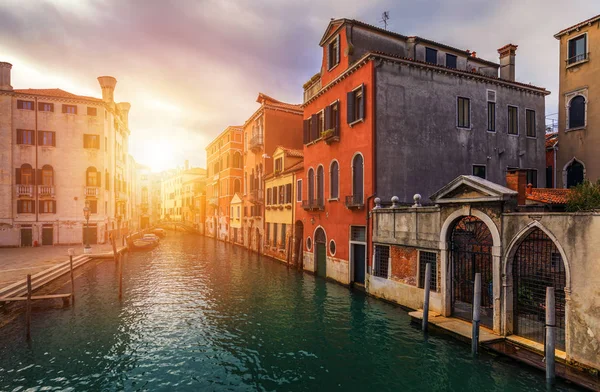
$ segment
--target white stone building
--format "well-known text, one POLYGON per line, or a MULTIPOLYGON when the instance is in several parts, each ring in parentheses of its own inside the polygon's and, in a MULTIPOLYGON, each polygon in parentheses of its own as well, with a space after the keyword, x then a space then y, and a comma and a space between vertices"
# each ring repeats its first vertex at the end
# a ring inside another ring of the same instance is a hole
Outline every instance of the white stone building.
POLYGON ((194 180, 198 180, 206 178, 207 169, 199 168, 190 168, 187 160, 184 169, 175 169, 164 172, 161 184, 161 219, 169 221, 184 221, 185 210, 184 205, 186 194, 183 184, 194 180))
POLYGON ((0 246, 27 246, 61 244, 82 244, 85 235, 83 210, 87 203, 91 210, 89 237, 90 243, 105 243, 108 238, 108 230, 128 227, 131 218, 129 172, 128 140, 129 136, 128 121, 129 103, 114 102, 115 77, 103 76, 98 78, 102 92, 102 99, 72 94, 60 89, 14 89, 10 84, 12 64, 0 62, 0 246))

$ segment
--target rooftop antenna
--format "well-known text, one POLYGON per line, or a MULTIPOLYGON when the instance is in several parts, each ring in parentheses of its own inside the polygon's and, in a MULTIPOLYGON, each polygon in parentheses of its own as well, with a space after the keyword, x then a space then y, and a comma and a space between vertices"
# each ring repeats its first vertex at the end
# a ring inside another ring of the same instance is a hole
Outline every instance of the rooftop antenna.
POLYGON ((382 14, 382 18, 379 22, 384 24, 384 27, 387 31, 387 27, 389 18, 389 11, 384 11, 382 14))

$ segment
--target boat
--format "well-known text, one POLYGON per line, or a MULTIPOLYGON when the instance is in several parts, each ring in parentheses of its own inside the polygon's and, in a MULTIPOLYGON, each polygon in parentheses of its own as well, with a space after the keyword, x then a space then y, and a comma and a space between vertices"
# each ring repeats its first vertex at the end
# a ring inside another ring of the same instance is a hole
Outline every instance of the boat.
POLYGON ((166 235, 166 231, 164 229, 160 228, 155 228, 152 233, 160 237, 165 237, 166 235))
POLYGON ((133 247, 138 250, 143 250, 152 249, 159 245, 160 241, 159 237, 154 234, 144 234, 142 238, 137 239, 133 241, 133 247))

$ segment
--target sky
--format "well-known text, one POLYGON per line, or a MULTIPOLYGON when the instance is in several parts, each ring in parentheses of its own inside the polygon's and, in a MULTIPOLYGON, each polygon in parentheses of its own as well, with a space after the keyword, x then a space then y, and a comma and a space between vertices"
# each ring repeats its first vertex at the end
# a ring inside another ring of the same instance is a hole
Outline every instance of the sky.
POLYGON ((101 97, 97 76, 108 75, 116 77, 115 101, 132 103, 129 120, 131 134, 129 148, 136 161, 158 170, 182 165, 187 158, 191 165, 204 167, 206 160, 205 146, 229 125, 241 125, 259 107, 256 101, 259 91, 289 103, 302 103, 302 84, 318 71, 321 64, 321 48, 317 45, 331 18, 352 18, 380 26, 382 11, 389 11, 388 29, 406 35, 417 35, 463 49, 475 50, 479 57, 498 62, 497 49, 510 42, 518 45, 516 61, 516 80, 547 88, 553 93, 546 99, 546 114, 551 115, 557 112, 558 68, 558 42, 552 35, 563 29, 600 13, 599 0, 573 0, 567 3, 557 0, 367 0, 180 0, 176 1, 132 0, 0 0, 0 61, 12 62, 12 84, 14 88, 58 88, 77 94, 101 97))

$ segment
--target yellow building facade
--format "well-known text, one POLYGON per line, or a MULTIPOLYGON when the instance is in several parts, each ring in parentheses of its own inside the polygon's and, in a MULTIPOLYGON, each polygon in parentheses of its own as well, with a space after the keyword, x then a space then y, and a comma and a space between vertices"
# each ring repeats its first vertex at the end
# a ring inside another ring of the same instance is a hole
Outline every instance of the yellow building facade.
POLYGON ((277 147, 273 155, 273 172, 265 177, 265 203, 264 254, 291 264, 294 246, 294 238, 295 206, 297 199, 297 175, 302 173, 303 167, 303 151, 277 147))
POLYGON ((559 116, 558 153, 556 167, 557 186, 567 188, 577 185, 587 179, 594 182, 600 178, 600 155, 597 150, 600 142, 600 82, 600 16, 598 15, 561 31, 554 36, 560 41, 559 104, 559 116))

